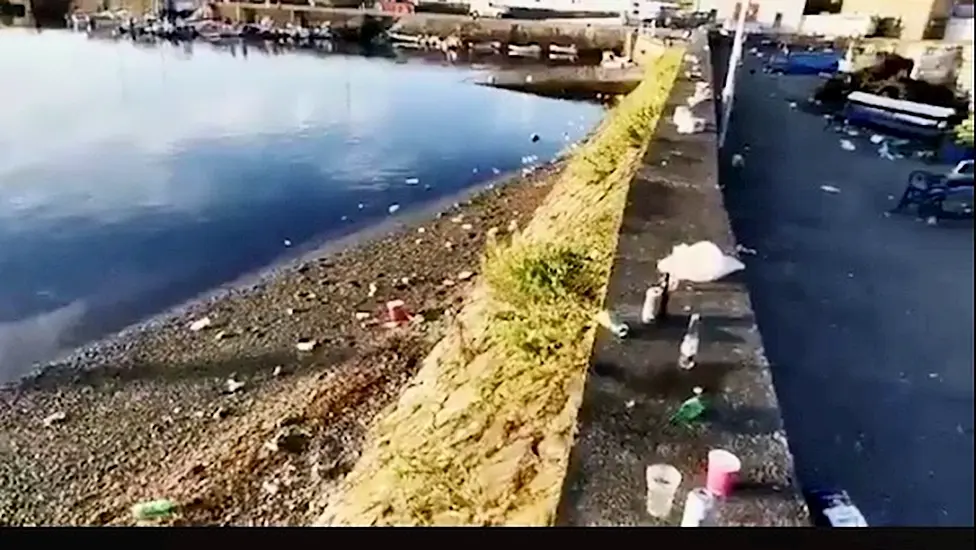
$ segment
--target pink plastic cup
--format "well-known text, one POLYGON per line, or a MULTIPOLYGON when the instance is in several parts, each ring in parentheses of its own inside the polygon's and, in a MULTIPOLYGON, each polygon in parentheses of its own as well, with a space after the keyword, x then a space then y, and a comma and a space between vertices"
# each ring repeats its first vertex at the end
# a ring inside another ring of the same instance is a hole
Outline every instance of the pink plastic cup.
POLYGON ((735 455, 728 451, 720 449, 712 449, 708 454, 707 476, 706 481, 706 488, 715 495, 720 497, 724 497, 730 494, 738 478, 738 475, 741 469, 741 461, 735 455))

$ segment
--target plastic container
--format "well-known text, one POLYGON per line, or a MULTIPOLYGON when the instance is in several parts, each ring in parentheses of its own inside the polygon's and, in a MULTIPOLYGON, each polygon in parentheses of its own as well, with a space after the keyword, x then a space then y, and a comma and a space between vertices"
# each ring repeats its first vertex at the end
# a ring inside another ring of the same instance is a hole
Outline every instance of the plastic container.
POLYGON ((739 458, 731 452, 721 449, 714 449, 708 452, 708 460, 706 484, 706 488, 713 494, 719 497, 726 497, 731 493, 738 478, 741 468, 741 462, 739 458))
POLYGON ((647 512, 652 516, 658 518, 666 518, 670 515, 674 499, 682 480, 682 474, 675 467, 665 464, 657 464, 647 467, 646 472, 647 489, 646 504, 647 512))

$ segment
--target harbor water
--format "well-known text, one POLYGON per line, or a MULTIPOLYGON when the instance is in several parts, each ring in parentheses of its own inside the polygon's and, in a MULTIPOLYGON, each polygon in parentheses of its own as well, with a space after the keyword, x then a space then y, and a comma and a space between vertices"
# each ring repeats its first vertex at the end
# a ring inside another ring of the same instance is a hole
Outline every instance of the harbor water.
POLYGON ((339 55, 267 54, 260 51, 193 45, 139 45, 126 41, 100 40, 64 31, 4 30, 0 32, 0 94, 4 106, 0 113, 0 383, 11 381, 38 363, 150 317, 214 288, 363 227, 403 215, 522 167, 526 156, 543 163, 585 135, 602 117, 601 106, 533 96, 472 84, 478 73, 475 69, 339 55))

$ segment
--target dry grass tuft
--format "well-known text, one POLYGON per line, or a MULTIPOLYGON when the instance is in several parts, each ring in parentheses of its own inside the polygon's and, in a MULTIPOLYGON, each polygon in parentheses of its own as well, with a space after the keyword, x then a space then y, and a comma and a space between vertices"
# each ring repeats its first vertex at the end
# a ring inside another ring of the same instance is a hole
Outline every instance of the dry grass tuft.
POLYGON ((525 230, 506 244, 490 243, 484 257, 481 284, 472 292, 453 332, 438 344, 399 401, 373 428, 371 443, 340 491, 330 501, 319 523, 335 525, 550 525, 561 492, 594 333, 592 319, 603 300, 628 187, 649 143, 681 62, 682 51, 668 50, 650 68, 644 82, 618 104, 593 138, 576 153, 525 230))

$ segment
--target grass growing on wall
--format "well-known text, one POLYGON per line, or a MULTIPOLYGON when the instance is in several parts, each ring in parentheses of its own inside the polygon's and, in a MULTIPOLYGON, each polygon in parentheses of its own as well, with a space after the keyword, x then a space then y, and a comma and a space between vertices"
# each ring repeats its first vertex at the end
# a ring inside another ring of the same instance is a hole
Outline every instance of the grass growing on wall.
POLYGON ((617 104, 591 139, 575 153, 527 227, 507 244, 490 242, 483 260, 482 279, 474 289, 451 334, 437 345, 397 404, 374 426, 362 458, 326 507, 320 523, 335 525, 547 525, 553 521, 568 463, 595 328, 592 318, 602 305, 630 181, 638 169, 668 97, 681 60, 682 51, 668 50, 650 67, 643 83, 617 104))

